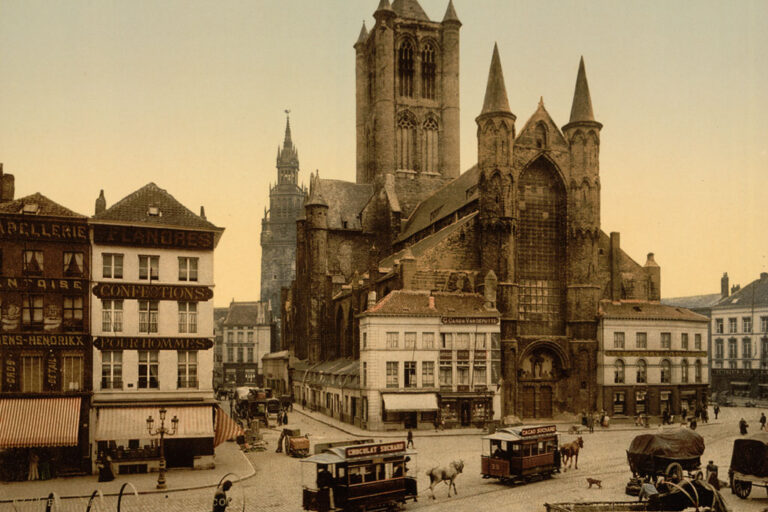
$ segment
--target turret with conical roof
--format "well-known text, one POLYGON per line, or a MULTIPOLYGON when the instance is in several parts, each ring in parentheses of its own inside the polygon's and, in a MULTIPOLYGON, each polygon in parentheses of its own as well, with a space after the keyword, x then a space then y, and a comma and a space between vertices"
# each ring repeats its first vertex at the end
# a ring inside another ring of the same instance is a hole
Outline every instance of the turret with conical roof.
POLYGON ((481 167, 497 167, 510 165, 514 138, 514 123, 516 119, 515 115, 510 111, 499 53, 498 46, 494 44, 483 106, 480 114, 476 119, 478 126, 478 161, 481 167))
MULTIPOLYGON (((587 181, 594 187, 598 186, 599 168, 599 151, 601 123, 597 122, 594 117, 583 57, 581 57, 579 65, 569 123, 562 127, 562 131, 570 147, 571 159, 571 166, 570 173, 571 179, 577 182, 587 181)), ((592 221, 599 226, 599 216, 592 221)))
POLYGON ((444 24, 449 23, 457 23, 461 26, 461 23, 455 10, 452 0, 449 1, 442 23, 444 24))

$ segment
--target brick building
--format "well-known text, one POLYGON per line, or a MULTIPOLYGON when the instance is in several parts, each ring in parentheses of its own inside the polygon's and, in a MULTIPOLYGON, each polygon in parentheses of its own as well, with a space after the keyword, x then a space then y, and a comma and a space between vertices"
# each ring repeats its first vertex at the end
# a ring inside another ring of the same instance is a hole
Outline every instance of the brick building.
POLYGON ((459 174, 458 54, 461 23, 450 0, 442 22, 430 21, 416 0, 382 0, 374 13, 375 25, 369 33, 364 24, 356 43, 357 169, 355 182, 322 179, 317 172, 311 178, 304 219, 298 221, 296 280, 283 302, 283 346, 312 365, 339 359, 361 360, 360 316, 366 309, 369 292, 384 300, 392 290, 406 289, 451 293, 485 293, 485 282, 492 273, 496 281, 497 306, 500 316, 501 414, 533 418, 597 407, 598 306, 600 299, 658 301, 660 296, 660 268, 653 262, 641 266, 621 250, 618 233, 606 234, 600 229, 600 197, 599 156, 601 124, 594 117, 583 59, 579 64, 570 120, 559 128, 541 101, 526 122, 519 125, 509 106, 498 48, 493 49, 484 101, 477 117, 478 164, 459 174), (547 374, 530 372, 543 359, 552 367, 547 374))

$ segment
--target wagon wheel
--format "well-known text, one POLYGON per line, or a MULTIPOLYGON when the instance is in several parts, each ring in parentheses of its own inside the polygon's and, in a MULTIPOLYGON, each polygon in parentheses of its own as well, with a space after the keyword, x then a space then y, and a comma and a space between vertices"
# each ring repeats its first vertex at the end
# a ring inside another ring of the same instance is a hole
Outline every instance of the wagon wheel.
POLYGON ((676 462, 671 462, 667 467, 665 471, 666 478, 671 480, 677 482, 681 481, 683 477, 683 470, 681 465, 676 462))
POLYGON ((697 471, 694 476, 694 480, 703 480, 704 478, 702 471, 697 471))
POLYGON ((733 485, 733 489, 736 494, 742 499, 746 499, 749 495, 751 491, 752 483, 748 481, 734 480, 733 485))

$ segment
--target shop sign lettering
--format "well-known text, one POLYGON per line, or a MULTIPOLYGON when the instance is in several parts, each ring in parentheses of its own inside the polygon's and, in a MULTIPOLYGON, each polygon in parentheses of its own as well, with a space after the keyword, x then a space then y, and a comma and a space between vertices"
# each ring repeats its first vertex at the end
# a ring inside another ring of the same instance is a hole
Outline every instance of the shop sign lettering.
POLYGON ((473 324, 490 325, 494 325, 498 323, 499 319, 495 317, 442 317, 441 320, 443 324, 462 325, 473 324))
POLYGON ((56 389, 58 368, 57 367, 57 361, 55 356, 50 356, 47 361, 47 370, 46 374, 47 378, 47 382, 50 389, 56 389))
POLYGON ((346 447, 346 456, 350 458, 353 457, 374 456, 403 451, 406 449, 406 444, 404 441, 397 442, 382 444, 356 447, 346 447))
POLYGON ((212 250, 214 246, 214 233, 210 232, 128 226, 94 225, 94 242, 98 244, 162 248, 175 248, 197 250, 212 250))
POLYGON ((54 334, 50 335, 42 334, 2 334, 0 337, 0 346, 21 347, 29 346, 40 347, 85 347, 90 337, 82 335, 72 335, 54 334))
POLYGON ((213 347, 213 341, 208 338, 179 338, 157 337, 99 337, 94 340, 94 347, 101 350, 206 350, 213 347))
POLYGON ((17 277, 4 277, 0 279, 0 291, 25 291, 42 292, 53 291, 57 292, 66 291, 83 291, 87 289, 87 280, 65 279, 35 278, 17 277))
POLYGON ((5 361, 5 371, 6 383, 8 387, 15 388, 17 381, 17 370, 16 361, 12 359, 8 358, 5 361))
POLYGON ((521 437, 532 436, 547 434, 555 434, 557 429, 555 425, 548 425, 546 426, 523 428, 521 430, 521 437))
POLYGON ((93 287, 93 292, 99 299, 134 299, 157 300, 190 301, 205 301, 210 300, 213 296, 213 291, 210 287, 200 286, 155 285, 135 284, 107 283, 100 283, 93 287))
POLYGON ((88 243, 89 239, 87 225, 71 223, 32 219, 10 218, 4 217, 0 219, 0 239, 17 240, 31 240, 54 241, 77 242, 88 243))

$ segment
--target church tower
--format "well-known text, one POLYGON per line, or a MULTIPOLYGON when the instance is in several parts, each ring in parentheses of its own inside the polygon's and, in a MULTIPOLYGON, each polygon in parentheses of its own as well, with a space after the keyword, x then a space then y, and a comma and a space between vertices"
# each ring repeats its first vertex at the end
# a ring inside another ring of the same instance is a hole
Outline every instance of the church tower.
POLYGON ((273 319, 280 327, 281 305, 281 288, 289 288, 295 277, 296 245, 296 220, 302 215, 305 192, 298 184, 299 163, 297 150, 292 141, 291 134, 290 121, 287 117, 284 140, 282 148, 278 147, 276 164, 277 170, 277 183, 269 189, 270 202, 269 209, 265 211, 262 221, 261 244, 262 251, 261 272, 261 301, 269 301, 273 319))
POLYGON ((450 0, 442 22, 431 21, 416 0, 382 0, 374 14, 375 23, 369 34, 365 23, 354 46, 356 53, 356 89, 357 183, 374 183, 377 177, 401 171, 408 174, 440 177, 451 179, 459 176, 459 32, 461 24, 450 0))

